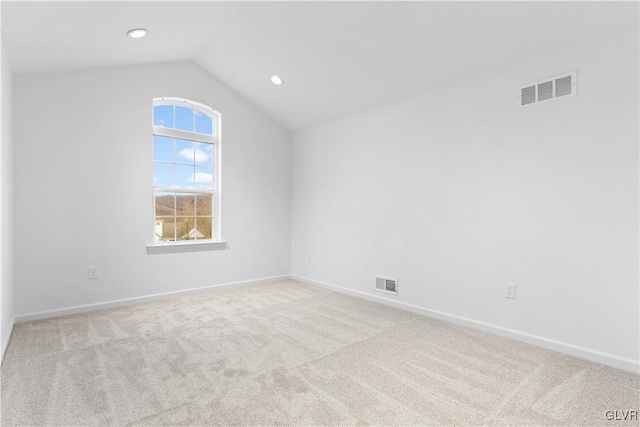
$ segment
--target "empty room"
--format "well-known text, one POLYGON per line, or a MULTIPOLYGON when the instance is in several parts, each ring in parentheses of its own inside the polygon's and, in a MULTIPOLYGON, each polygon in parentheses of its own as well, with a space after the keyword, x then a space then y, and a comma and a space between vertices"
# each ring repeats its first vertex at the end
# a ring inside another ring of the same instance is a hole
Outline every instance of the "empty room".
POLYGON ((0 204, 0 425, 5 426, 352 426, 638 426, 640 406, 640 2, 536 2, 423 2, 1 1, 0 204))

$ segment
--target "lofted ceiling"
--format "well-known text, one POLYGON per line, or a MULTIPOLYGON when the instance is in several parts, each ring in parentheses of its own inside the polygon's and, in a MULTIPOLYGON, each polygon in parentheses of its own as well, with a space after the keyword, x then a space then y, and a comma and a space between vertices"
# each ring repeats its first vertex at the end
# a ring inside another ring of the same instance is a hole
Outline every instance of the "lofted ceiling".
POLYGON ((546 50, 572 44, 623 25, 638 24, 638 2, 206 2, 164 1, 160 2, 82 1, 62 2, 2 1, 3 43, 15 74, 185 60, 194 61, 289 130, 296 131, 326 122, 427 90, 472 74, 489 71, 546 50), (125 36, 126 31, 139 27, 150 29, 150 35, 136 41, 125 36), (286 83, 278 87, 269 82, 272 74, 281 75, 286 83))

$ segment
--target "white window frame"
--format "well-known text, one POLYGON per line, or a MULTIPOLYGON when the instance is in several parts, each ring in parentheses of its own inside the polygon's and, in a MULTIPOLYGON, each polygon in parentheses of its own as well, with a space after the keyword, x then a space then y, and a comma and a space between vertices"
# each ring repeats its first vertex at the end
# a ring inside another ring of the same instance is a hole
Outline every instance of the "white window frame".
MULTIPOLYGON (((153 107, 161 105, 187 106, 212 118, 213 122, 213 135, 209 135, 158 126, 154 125, 152 116, 152 142, 154 136, 162 136, 192 141, 212 144, 213 190, 207 192, 200 189, 179 189, 179 193, 212 193, 212 238, 210 239, 176 241, 172 242, 156 242, 155 233, 155 192, 177 192, 176 188, 159 188, 153 186, 153 167, 151 180, 152 184, 153 221, 151 221, 152 229, 152 243, 147 245, 147 254, 154 254, 214 250, 227 248, 226 241, 222 240, 221 210, 221 114, 209 106, 193 101, 181 98, 169 97, 153 98, 153 107)), ((154 161, 152 153, 152 166, 154 161)))

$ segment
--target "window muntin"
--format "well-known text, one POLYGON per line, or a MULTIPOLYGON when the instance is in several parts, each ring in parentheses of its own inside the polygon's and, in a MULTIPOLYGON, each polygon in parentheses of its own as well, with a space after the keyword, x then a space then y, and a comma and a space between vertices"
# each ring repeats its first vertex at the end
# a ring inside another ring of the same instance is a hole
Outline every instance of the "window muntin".
POLYGON ((172 104, 154 104, 154 126, 180 130, 188 132, 192 132, 203 135, 214 135, 213 117, 207 113, 188 106, 172 104))
POLYGON ((191 101, 172 98, 159 98, 154 100, 153 112, 154 238, 154 243, 167 243, 209 240, 218 241, 220 237, 219 192, 219 131, 220 115, 208 107, 191 101))

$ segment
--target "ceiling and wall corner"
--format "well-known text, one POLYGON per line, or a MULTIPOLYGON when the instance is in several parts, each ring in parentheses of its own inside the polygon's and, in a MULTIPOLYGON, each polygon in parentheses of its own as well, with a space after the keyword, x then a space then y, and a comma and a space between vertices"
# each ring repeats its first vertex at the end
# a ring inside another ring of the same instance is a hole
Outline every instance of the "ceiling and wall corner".
POLYGON ((611 29, 633 22, 636 17, 628 12, 630 3, 581 2, 32 2, 3 2, 6 48, 16 74, 189 60, 194 61, 290 131, 297 131, 441 86, 464 77, 494 70, 558 46, 567 46, 611 29), (140 40, 125 38, 126 31, 139 26, 151 30, 150 35, 140 40), (274 73, 284 77, 286 84, 276 88, 269 80, 274 73))

